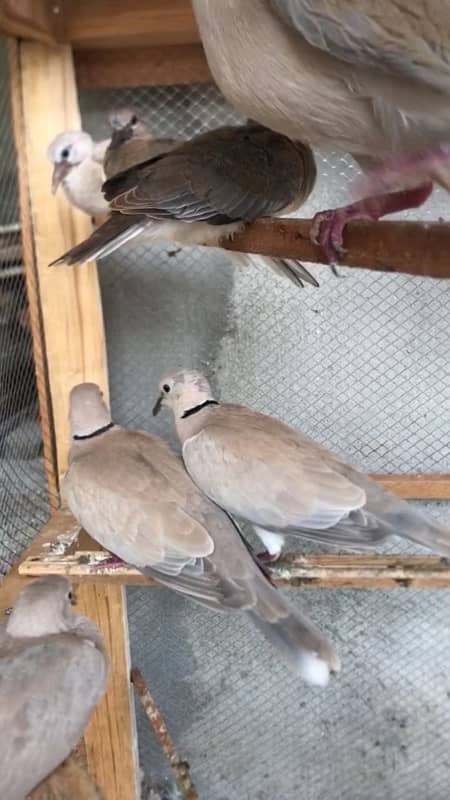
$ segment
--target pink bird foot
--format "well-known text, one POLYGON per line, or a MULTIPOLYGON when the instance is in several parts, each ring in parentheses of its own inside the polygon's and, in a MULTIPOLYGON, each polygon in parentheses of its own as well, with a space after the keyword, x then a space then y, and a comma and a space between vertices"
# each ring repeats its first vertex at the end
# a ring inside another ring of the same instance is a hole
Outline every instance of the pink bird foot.
POLYGON ((333 265, 346 253, 343 243, 343 235, 345 227, 349 221, 367 220, 376 221, 387 214, 421 206, 432 192, 433 184, 428 183, 415 188, 389 194, 382 194, 370 197, 341 208, 320 212, 314 217, 310 232, 310 237, 313 242, 321 247, 325 256, 326 263, 333 265))
POLYGON ((98 563, 94 565, 94 570, 99 572, 108 570, 113 570, 118 569, 124 566, 127 566, 125 561, 114 555, 112 553, 110 556, 98 563))

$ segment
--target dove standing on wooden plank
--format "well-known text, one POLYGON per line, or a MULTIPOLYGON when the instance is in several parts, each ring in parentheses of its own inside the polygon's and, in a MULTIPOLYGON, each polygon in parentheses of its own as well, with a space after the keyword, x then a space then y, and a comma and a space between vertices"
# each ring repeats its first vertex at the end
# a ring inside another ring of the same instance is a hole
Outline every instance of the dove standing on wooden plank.
POLYGON ((225 611, 246 611, 257 628, 276 648, 279 654, 296 674, 313 684, 326 685, 330 672, 339 669, 339 660, 332 645, 308 620, 289 606, 283 596, 270 582, 252 555, 231 519, 199 491, 186 472, 181 461, 161 439, 148 433, 131 431, 114 425, 97 385, 87 383, 76 386, 71 393, 71 425, 73 440, 69 461, 70 465, 64 481, 64 492, 71 511, 88 533, 114 554, 175 591, 184 594, 213 609, 225 611))
MULTIPOLYGON (((173 240, 180 243, 219 246, 221 240, 232 236, 243 228, 245 224, 261 217, 288 213, 299 208, 312 191, 316 176, 314 157, 309 147, 251 122, 245 126, 223 127, 195 137, 191 140, 117 175, 105 183, 103 190, 112 211, 111 217, 86 240, 57 259, 53 264, 74 264, 106 256, 144 231, 148 238, 173 240)), ((301 284, 303 280, 318 286, 317 282, 301 264, 291 260, 268 259, 269 265, 301 284)), ((123 147, 125 136, 134 134, 130 125, 113 134, 111 146, 123 147)))
POLYGON ((193 0, 193 6, 202 41, 213 77, 229 102, 242 113, 273 129, 317 147, 339 148, 353 154, 364 170, 378 163, 363 187, 367 198, 349 206, 316 215, 311 236, 321 244, 330 263, 343 253, 342 236, 346 222, 355 219, 377 219, 386 214, 421 205, 432 191, 433 180, 450 189, 450 147, 446 146, 450 131, 450 0, 391 0, 208 0, 193 0))
POLYGON ((108 666, 101 634, 94 624, 84 617, 73 614, 70 609, 72 598, 70 582, 62 575, 36 579, 21 591, 7 623, 0 630, 0 794, 1 800, 21 800, 65 760, 80 739, 95 707, 106 689, 108 666))
POLYGON ((172 409, 186 469, 199 488, 212 500, 231 514, 252 524, 272 560, 280 556, 285 535, 294 535, 328 544, 358 549, 372 547, 395 535, 423 545, 444 556, 450 557, 450 530, 429 521, 404 501, 315 442, 277 419, 238 405, 220 404, 214 399, 209 383, 200 372, 185 370, 164 379, 160 386, 160 396, 154 408, 154 414, 164 405, 172 409))

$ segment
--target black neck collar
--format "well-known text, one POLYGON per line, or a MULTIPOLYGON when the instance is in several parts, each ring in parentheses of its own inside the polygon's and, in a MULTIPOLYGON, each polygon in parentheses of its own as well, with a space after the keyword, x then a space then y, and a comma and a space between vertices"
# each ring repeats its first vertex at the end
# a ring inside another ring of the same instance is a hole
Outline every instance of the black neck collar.
POLYGON ((202 403, 198 405, 187 410, 183 413, 181 418, 184 419, 191 416, 195 414, 204 408, 208 406, 215 405, 220 405, 217 401, 209 399, 202 403))
POLYGON ((116 424, 112 421, 111 422, 87 435, 74 435, 72 439, 76 441, 83 440, 87 440, 98 436, 109 430, 116 424))

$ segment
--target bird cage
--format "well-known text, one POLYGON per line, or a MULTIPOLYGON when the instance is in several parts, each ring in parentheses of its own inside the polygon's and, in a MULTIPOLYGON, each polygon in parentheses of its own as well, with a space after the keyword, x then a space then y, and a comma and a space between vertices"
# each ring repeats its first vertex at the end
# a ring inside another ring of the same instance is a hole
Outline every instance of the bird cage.
MULTIPOLYGON (((222 399, 243 403, 283 419, 369 473, 443 523, 448 518, 450 491, 450 373, 449 282, 419 275, 449 275, 442 249, 449 233, 439 222, 449 200, 439 191, 418 211, 405 213, 401 223, 425 220, 429 227, 389 228, 390 223, 353 229, 347 267, 339 267, 337 275, 320 263, 308 263, 320 286, 297 289, 257 262, 243 270, 227 250, 134 242, 96 264, 48 269, 49 262, 90 233, 91 219, 70 207, 63 194, 51 195, 47 144, 61 130, 82 127, 98 140, 109 136, 107 113, 116 107, 133 106, 155 135, 184 138, 240 119, 212 83, 187 1, 116 4, 68 0, 22 12, 5 2, 0 28, 12 38, 1 40, 0 203, 0 322, 2 378, 0 389, 0 487, 2 499, 0 615, 11 606, 22 582, 53 570, 69 574, 78 585, 79 608, 102 627, 113 668, 107 695, 97 708, 83 741, 88 770, 107 800, 135 800, 140 794, 139 768, 145 776, 146 797, 180 798, 160 742, 139 704, 133 705, 129 675, 131 664, 140 668, 195 783, 183 796, 205 800, 368 800, 447 797, 450 775, 449 564, 397 539, 373 555, 350 555, 301 541, 273 572, 282 587, 338 645, 344 669, 327 690, 308 687, 289 674, 244 619, 215 614, 149 582, 130 567, 115 574, 94 572, 90 565, 104 556, 60 503, 59 481, 67 466, 69 389, 81 380, 94 380, 108 393, 116 422, 159 433, 177 447, 168 418, 150 417, 161 375, 186 366, 207 372, 222 399), (419 254, 413 247, 431 233, 437 238, 419 254)), ((341 204, 358 168, 346 154, 317 153, 319 183, 300 216, 341 204)), ((249 234, 247 242, 282 248, 281 226, 249 234)), ((319 262, 313 247, 307 245, 311 261, 319 262)))

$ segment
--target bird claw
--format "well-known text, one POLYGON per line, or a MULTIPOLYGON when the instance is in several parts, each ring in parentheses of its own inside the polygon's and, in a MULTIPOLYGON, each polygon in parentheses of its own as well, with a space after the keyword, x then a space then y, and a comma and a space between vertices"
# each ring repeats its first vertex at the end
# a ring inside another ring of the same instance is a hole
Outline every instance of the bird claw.
POLYGON ((343 209, 328 210, 317 213, 314 217, 310 233, 310 237, 313 243, 320 246, 325 256, 326 263, 333 267, 338 262, 339 258, 345 255, 347 251, 343 246, 343 233, 348 220, 347 211, 344 207, 343 209))
POLYGON ((94 570, 99 572, 109 570, 107 571, 118 569, 124 566, 125 562, 117 556, 111 555, 100 562, 94 565, 94 570))

